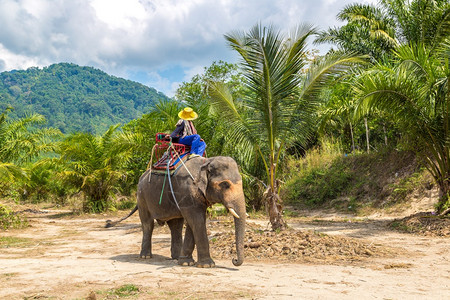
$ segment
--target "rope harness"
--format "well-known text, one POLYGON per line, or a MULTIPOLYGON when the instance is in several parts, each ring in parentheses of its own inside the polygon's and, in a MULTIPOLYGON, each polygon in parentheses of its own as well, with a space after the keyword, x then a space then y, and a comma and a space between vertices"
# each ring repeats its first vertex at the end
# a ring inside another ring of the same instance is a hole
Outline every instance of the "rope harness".
MULTIPOLYGON (((175 203, 178 209, 179 210, 181 211, 174 193, 171 181, 171 178, 169 168, 170 163, 171 159, 170 159, 167 165, 167 173, 169 180, 169 184, 172 195, 175 203)), ((161 196, 162 198, 162 194, 161 192, 161 196)), ((160 199, 160 203, 161 205, 161 201, 160 199)))
MULTIPOLYGON (((168 176, 169 185, 171 192, 172 196, 177 207, 180 210, 177 199, 176 198, 173 189, 170 172, 170 163, 172 162, 172 158, 170 158, 167 163, 167 169, 166 167, 167 172, 165 172, 163 184, 160 196, 159 205, 161 205, 165 186, 165 183, 168 176)), ((195 183, 195 180, 193 176, 185 164, 173 145, 172 140, 172 138, 170 138, 169 146, 165 153, 163 154, 168 154, 171 149, 176 155, 190 176, 195 183)), ((147 170, 151 169, 150 170, 149 174, 148 181, 150 184, 152 172, 152 165, 153 157, 157 144, 155 144, 152 149, 151 158, 147 166, 147 170)))

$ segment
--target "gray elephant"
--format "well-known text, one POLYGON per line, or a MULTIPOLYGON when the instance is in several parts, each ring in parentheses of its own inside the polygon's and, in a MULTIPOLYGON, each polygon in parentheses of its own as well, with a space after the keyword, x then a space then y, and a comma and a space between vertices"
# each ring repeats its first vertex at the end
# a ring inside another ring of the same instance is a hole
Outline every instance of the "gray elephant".
POLYGON ((195 265, 199 267, 214 267, 215 264, 210 255, 206 224, 206 210, 209 204, 221 203, 234 215, 237 259, 231 260, 235 266, 242 265, 244 258, 243 247, 246 215, 242 181, 236 162, 231 157, 214 157, 210 158, 196 157, 185 162, 185 167, 181 166, 176 174, 172 176, 170 181, 163 175, 151 174, 149 169, 144 173, 139 180, 137 196, 137 204, 143 231, 143 236, 140 257, 152 257, 151 244, 152 233, 154 226, 154 220, 167 223, 171 231, 171 255, 173 259, 178 259, 178 265, 195 265), (193 250, 196 245, 198 257, 196 265, 192 256, 193 250), (186 229, 183 243, 182 232, 184 220, 186 221, 186 229))

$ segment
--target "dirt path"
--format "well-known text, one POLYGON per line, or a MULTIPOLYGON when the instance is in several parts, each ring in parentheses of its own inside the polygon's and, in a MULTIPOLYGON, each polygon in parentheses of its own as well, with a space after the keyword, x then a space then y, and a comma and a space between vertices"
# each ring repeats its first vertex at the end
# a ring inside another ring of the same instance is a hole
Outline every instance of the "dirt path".
POLYGON ((105 299, 114 299, 121 296, 118 291, 125 285, 138 290, 125 295, 132 295, 130 299, 353 299, 358 298, 371 299, 450 299, 450 242, 449 238, 423 237, 388 231, 384 221, 334 222, 317 220, 308 222, 292 220, 290 225, 299 230, 311 229, 331 235, 345 235, 376 244, 403 248, 405 254, 390 258, 372 258, 363 262, 345 263, 330 265, 318 263, 314 264, 278 264, 274 261, 255 261, 247 260, 238 268, 234 267, 230 260, 216 260, 217 267, 213 269, 201 269, 193 267, 179 267, 170 257, 170 237, 166 227, 158 227, 155 231, 153 247, 154 258, 145 260, 138 258, 141 236, 139 221, 136 215, 117 227, 103 228, 107 217, 91 216, 73 216, 56 212, 51 212, 44 214, 28 214, 31 227, 20 230, 2 231, 0 249, 0 299, 105 299))

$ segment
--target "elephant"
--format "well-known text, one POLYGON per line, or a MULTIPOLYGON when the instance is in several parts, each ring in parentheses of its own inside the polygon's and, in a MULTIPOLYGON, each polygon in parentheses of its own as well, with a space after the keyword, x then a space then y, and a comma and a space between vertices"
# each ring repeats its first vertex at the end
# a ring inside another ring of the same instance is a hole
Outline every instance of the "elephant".
POLYGON ((209 158, 199 157, 190 158, 181 166, 174 175, 169 178, 161 174, 157 175, 149 169, 139 179, 137 195, 137 205, 143 233, 140 257, 152 257, 151 239, 155 219, 160 223, 167 223, 171 232, 171 257, 178 260, 178 265, 189 266, 195 265, 203 268, 214 267, 215 263, 210 255, 209 245, 206 226, 206 212, 209 205, 216 203, 222 203, 234 217, 236 249, 237 257, 232 259, 232 263, 236 266, 240 266, 244 259, 244 240, 246 216, 245 201, 242 184, 242 180, 237 163, 230 157, 218 156, 209 158), (195 245, 197 249, 197 263, 192 256, 195 245), (184 240, 182 238, 182 232, 184 221, 186 225, 184 240))

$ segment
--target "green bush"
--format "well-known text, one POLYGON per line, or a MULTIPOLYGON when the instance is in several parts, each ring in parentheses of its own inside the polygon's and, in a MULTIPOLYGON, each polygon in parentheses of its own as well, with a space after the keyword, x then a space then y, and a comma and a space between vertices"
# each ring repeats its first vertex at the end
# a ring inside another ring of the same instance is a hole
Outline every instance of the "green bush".
POLYGON ((123 197, 123 198, 115 203, 115 208, 119 210, 127 210, 135 207, 137 203, 136 202, 136 197, 123 197))
POLYGON ((331 206, 348 210, 358 213, 361 209, 380 208, 389 207, 407 200, 414 192, 431 188, 432 179, 428 173, 421 168, 414 154, 406 151, 389 151, 374 153, 358 153, 347 156, 342 155, 326 156, 319 152, 307 154, 304 158, 289 162, 287 166, 290 176, 283 187, 282 194, 284 202, 288 204, 310 207, 331 206))
POLYGON ((424 188, 426 180, 424 170, 420 168, 420 170, 411 174, 410 176, 402 178, 397 183, 390 185, 393 190, 391 194, 392 199, 398 201, 402 201, 406 199, 408 195, 412 193, 416 189, 424 188))
POLYGON ((17 215, 14 214, 14 213, 11 209, 4 205, 0 204, 0 228, 4 229, 5 230, 11 228, 19 228, 23 227, 27 225, 27 221, 22 219, 17 215))
POLYGON ((287 195, 285 201, 288 203, 303 204, 310 207, 320 205, 339 197, 344 190, 348 189, 350 183, 353 177, 351 172, 344 164, 341 160, 333 164, 329 167, 327 166, 317 167, 306 171, 298 177, 294 177, 288 181, 285 187, 287 195))

